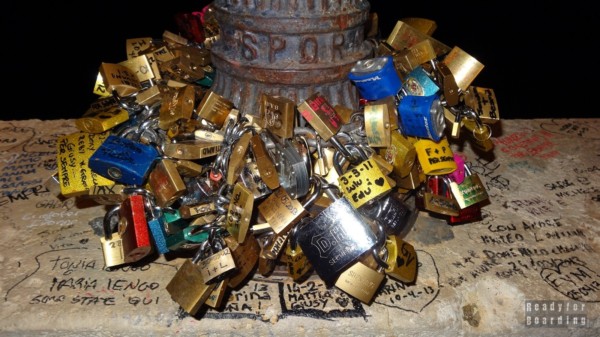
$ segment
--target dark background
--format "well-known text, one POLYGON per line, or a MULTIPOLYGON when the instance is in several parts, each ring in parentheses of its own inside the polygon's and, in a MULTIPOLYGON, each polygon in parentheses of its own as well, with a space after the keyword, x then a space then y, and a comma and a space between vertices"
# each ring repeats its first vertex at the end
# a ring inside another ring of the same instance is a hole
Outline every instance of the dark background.
MULTIPOLYGON (((450 47, 458 46, 484 64, 484 68, 472 85, 493 88, 497 96, 501 118, 598 117, 596 31, 599 15, 587 6, 573 2, 553 6, 546 2, 479 2, 447 1, 440 3, 417 1, 393 1, 371 0, 371 9, 379 15, 381 36, 387 37, 397 21, 405 17, 420 17, 434 20, 438 27, 432 36, 450 47)), ((146 37, 161 38, 164 31, 179 32, 174 17, 175 13, 201 10, 209 1, 176 0, 155 2, 107 1, 73 1, 32 3, 28 1, 7 1, 2 6, 2 49, 3 59, 0 76, 3 85, 0 115, 1 120, 79 118, 96 98, 92 92, 100 62, 117 63, 125 60, 125 40, 129 38, 146 37)))

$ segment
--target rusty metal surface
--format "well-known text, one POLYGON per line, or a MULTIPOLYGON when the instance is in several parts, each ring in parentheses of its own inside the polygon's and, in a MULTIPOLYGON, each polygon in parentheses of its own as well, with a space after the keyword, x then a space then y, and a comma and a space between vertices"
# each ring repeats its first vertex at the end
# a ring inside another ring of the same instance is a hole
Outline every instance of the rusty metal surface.
POLYGON ((372 51, 372 47, 364 38, 364 27, 369 15, 370 5, 367 1, 353 0, 340 0, 334 1, 316 0, 244 1, 218 0, 213 3, 215 14, 221 30, 220 39, 212 48, 212 62, 218 70, 212 90, 228 98, 243 113, 258 114, 258 99, 261 93, 284 96, 299 104, 316 91, 322 93, 332 105, 343 105, 356 110, 358 104, 358 93, 347 77, 349 70, 358 60, 368 57, 372 51))

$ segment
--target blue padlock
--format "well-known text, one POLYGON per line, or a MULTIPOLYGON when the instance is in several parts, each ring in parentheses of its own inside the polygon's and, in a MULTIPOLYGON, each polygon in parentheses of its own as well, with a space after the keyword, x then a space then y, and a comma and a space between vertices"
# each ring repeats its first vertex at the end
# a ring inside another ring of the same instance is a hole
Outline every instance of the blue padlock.
POLYGON ((142 185, 146 180, 148 174, 156 160, 159 158, 158 150, 151 146, 113 135, 110 135, 94 153, 89 160, 89 166, 91 170, 105 177, 123 184, 132 185, 142 185))
POLYGON ((401 88, 402 84, 394 65, 391 56, 380 57, 358 61, 354 67, 350 71, 348 77, 355 85, 359 92, 361 97, 367 100, 377 100, 397 95, 401 88))
POLYGON ((438 95, 422 96, 415 96, 409 95, 402 98, 398 106, 398 117, 399 127, 404 135, 431 139, 435 141, 439 141, 443 135, 445 126, 444 111, 440 101, 438 95))
POLYGON ((409 73, 406 77, 403 84, 403 88, 407 93, 408 95, 419 96, 430 96, 436 94, 439 90, 439 88, 433 80, 429 76, 422 66, 418 66, 409 73))

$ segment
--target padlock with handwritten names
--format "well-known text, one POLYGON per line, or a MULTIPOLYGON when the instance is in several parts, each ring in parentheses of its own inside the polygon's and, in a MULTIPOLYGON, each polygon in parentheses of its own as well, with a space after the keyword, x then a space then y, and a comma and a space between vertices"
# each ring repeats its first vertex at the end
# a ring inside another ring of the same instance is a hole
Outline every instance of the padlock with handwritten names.
POLYGON ((254 194, 240 183, 236 183, 231 194, 230 202, 228 206, 227 215, 225 222, 225 227, 230 234, 237 242, 242 243, 246 240, 247 235, 249 232, 250 222, 252 218, 254 205, 254 194))
POLYGON ((293 137, 294 130, 295 104, 290 98, 262 93, 260 97, 260 113, 261 127, 268 130, 273 134, 283 139, 288 139, 293 137))
POLYGON ((438 141, 433 141, 429 139, 419 139, 414 145, 417 155, 418 160, 423 170, 426 175, 437 175, 448 174, 456 170, 457 166, 456 165, 451 147, 446 137, 444 136, 438 141))
POLYGON ((208 239, 211 252, 197 262, 203 277, 203 280, 208 283, 214 280, 218 281, 223 278, 228 276, 233 271, 236 269, 235 261, 231 252, 231 250, 226 244, 220 231, 219 233, 216 228, 211 228, 210 231, 212 232, 208 239))
POLYGON ((388 266, 385 270, 386 275, 409 285, 415 281, 417 274, 418 261, 416 252, 413 246, 396 235, 387 235, 385 243, 385 248, 387 252, 387 257, 386 262, 388 266))
MULTIPOLYGON (((295 282, 300 283, 306 279, 311 274, 312 266, 308 260, 308 259, 298 244, 296 235, 298 226, 295 226, 290 232, 290 236, 288 239, 285 249, 285 263, 289 274, 295 282)), ((303 218, 302 221, 308 221, 310 218, 303 218)))
POLYGON ((92 155, 89 160, 89 167, 95 172, 102 176, 127 185, 142 185, 146 180, 150 170, 159 156, 158 152, 153 146, 147 145, 125 138, 113 135, 109 135, 92 155))
POLYGON ((101 62, 100 71, 105 88, 110 93, 115 92, 118 96, 123 97, 129 96, 136 93, 141 90, 141 85, 135 73, 125 66, 120 64, 101 62))
POLYGON ((340 190, 344 196, 354 208, 358 209, 362 206, 366 204, 375 202, 386 194, 391 191, 391 187, 387 179, 387 176, 382 173, 380 168, 373 159, 368 159, 355 166, 348 169, 348 171, 338 178, 340 190))
POLYGON ((221 95, 218 94, 211 90, 209 90, 203 97, 199 104, 196 107, 197 113, 199 117, 209 122, 214 124, 220 128, 223 124, 229 113, 233 107, 233 103, 221 95))

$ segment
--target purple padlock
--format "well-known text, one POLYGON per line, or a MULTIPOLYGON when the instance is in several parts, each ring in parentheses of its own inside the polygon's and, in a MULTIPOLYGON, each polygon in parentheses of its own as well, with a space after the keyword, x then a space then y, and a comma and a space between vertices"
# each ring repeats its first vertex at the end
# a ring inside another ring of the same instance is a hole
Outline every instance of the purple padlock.
POLYGON ((464 181, 465 177, 465 162, 462 155, 455 153, 453 155, 454 160, 456 163, 457 169, 454 171, 448 174, 448 175, 450 179, 458 184, 460 184, 464 181))

